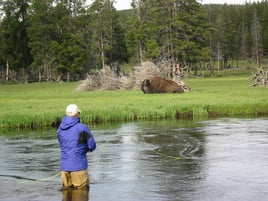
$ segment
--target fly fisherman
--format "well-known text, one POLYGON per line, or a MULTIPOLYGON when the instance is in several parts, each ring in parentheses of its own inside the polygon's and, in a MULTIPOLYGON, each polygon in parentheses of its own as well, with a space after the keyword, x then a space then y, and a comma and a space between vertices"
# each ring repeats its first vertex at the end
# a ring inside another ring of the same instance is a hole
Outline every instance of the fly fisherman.
POLYGON ((76 104, 69 104, 66 109, 66 116, 63 117, 60 125, 57 131, 58 138, 61 150, 61 163, 60 161, 61 169, 61 180, 63 189, 80 189, 85 188, 89 189, 88 163, 86 154, 95 150, 96 146, 96 143, 91 131, 85 124, 80 123, 80 110, 76 104))

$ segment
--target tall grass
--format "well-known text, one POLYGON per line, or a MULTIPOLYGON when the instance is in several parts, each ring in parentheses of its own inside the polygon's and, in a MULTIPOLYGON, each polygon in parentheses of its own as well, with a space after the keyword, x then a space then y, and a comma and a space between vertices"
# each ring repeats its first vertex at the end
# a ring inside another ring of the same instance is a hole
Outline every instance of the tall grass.
POLYGON ((122 91, 103 91, 75 92, 75 89, 79 83, 41 83, 0 85, 0 127, 41 127, 55 125, 65 113, 66 106, 71 103, 76 103, 82 109, 81 120, 86 123, 124 121, 147 120, 174 118, 205 118, 213 116, 220 116, 253 115, 255 116, 268 114, 267 87, 249 87, 250 83, 247 77, 227 77, 223 78, 190 79, 184 80, 192 89, 190 92, 181 94, 143 94, 142 90, 122 91))

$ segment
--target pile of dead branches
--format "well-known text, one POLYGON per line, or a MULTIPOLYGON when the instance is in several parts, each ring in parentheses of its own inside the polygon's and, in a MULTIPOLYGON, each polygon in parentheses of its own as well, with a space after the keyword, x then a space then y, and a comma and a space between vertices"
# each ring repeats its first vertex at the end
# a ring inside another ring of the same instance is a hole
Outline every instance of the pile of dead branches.
POLYGON ((252 73, 251 79, 253 83, 251 86, 268 86, 268 71, 264 71, 262 67, 256 69, 258 70, 254 73, 252 73))
POLYGON ((76 89, 76 91, 80 91, 103 90, 122 90, 139 89, 143 80, 149 77, 158 76, 169 78, 169 74, 173 67, 167 64, 156 65, 150 61, 146 61, 139 66, 135 66, 132 71, 132 72, 127 75, 121 74, 119 75, 116 71, 112 70, 109 66, 106 66, 102 69, 94 73, 87 75, 85 80, 82 81, 76 89))

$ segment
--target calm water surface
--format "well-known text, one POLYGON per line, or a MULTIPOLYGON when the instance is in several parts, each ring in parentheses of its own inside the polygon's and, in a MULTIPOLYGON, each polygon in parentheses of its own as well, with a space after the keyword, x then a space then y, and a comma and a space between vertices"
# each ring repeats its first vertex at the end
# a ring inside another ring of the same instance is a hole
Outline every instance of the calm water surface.
MULTIPOLYGON (((89 201, 132 201, 137 200, 156 201, 268 201, 268 118, 250 119, 225 118, 216 120, 198 121, 167 121, 126 123, 102 127, 91 127, 99 147, 92 153, 88 154, 91 185, 89 201)), ((59 148, 54 129, 38 131, 1 131, 0 138, 0 178, 1 182, 0 195, 0 201, 10 201, 25 200, 29 201, 62 200, 62 195, 60 189, 60 178, 56 176, 59 171, 59 148), (35 182, 29 179, 38 179, 35 182)))

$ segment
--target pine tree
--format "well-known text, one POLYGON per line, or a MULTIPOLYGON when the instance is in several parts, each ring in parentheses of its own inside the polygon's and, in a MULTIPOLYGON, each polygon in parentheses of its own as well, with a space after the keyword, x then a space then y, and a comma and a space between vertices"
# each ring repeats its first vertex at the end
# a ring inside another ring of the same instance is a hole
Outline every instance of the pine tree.
POLYGON ((1 37, 2 43, 1 50, 1 57, 4 58, 6 65, 6 81, 9 80, 9 71, 12 70, 19 72, 21 72, 17 74, 22 76, 27 83, 27 73, 29 65, 31 62, 31 55, 30 50, 28 47, 29 38, 28 38, 26 21, 27 11, 29 4, 29 0, 8 0, 3 3, 4 18, 2 19, 1 30, 1 37))
POLYGON ((139 54, 141 59, 164 60, 178 60, 187 63, 194 63, 200 60, 204 60, 208 59, 208 37, 211 30, 211 27, 208 22, 208 17, 204 10, 202 9, 200 4, 194 0, 162 0, 158 1, 152 0, 136 0, 131 2, 134 9, 134 14, 131 20, 132 22, 128 35, 128 41, 133 40, 132 46, 134 47, 135 41, 138 48, 134 48, 140 52, 139 54))
POLYGON ((126 59, 126 55, 124 55, 126 52, 126 47, 120 42, 124 42, 124 37, 121 33, 121 28, 119 22, 119 17, 113 5, 115 1, 107 0, 95 0, 89 9, 89 14, 92 20, 94 19, 91 24, 92 34, 92 38, 93 42, 91 46, 91 50, 95 52, 96 66, 100 66, 103 68, 106 64, 110 64, 114 61, 121 61, 126 59), (124 51, 123 56, 118 55, 118 51, 124 51))

